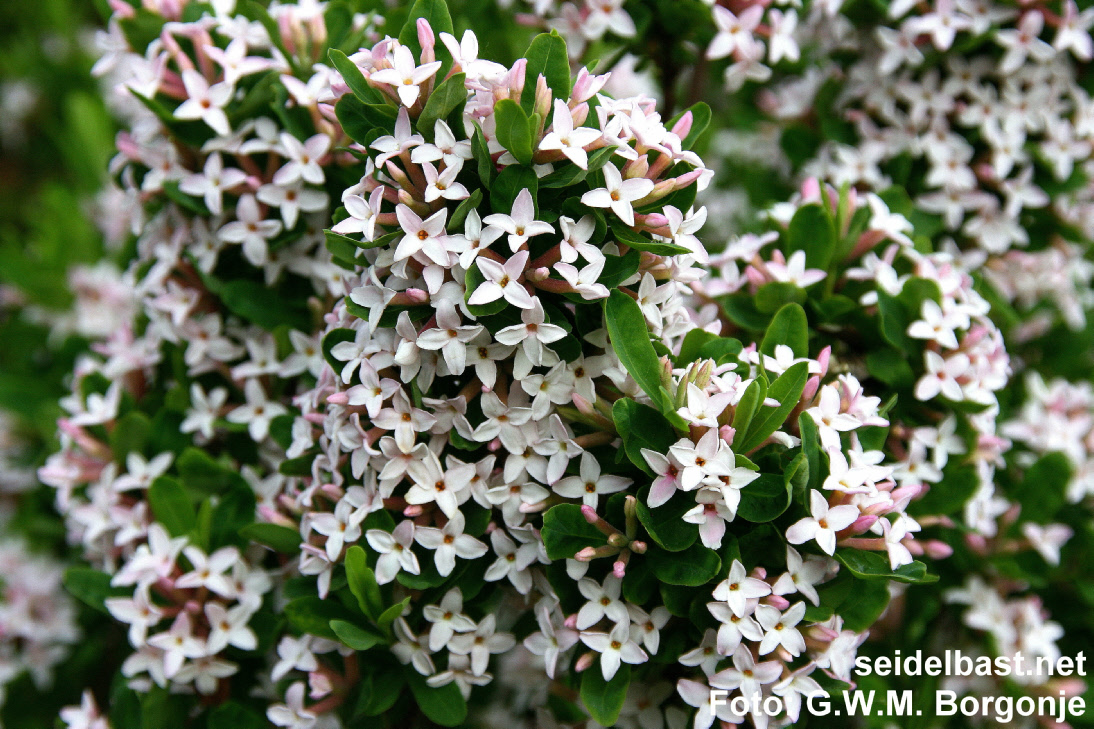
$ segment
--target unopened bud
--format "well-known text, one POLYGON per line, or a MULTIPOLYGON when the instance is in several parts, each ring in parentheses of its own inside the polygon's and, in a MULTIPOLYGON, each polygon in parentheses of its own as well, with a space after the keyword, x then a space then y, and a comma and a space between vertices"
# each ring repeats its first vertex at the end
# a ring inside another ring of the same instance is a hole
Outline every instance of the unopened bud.
POLYGON ((422 48, 422 52, 420 62, 423 65, 435 61, 435 36, 433 31, 428 22, 425 18, 418 18, 417 23, 417 33, 419 42, 422 48))

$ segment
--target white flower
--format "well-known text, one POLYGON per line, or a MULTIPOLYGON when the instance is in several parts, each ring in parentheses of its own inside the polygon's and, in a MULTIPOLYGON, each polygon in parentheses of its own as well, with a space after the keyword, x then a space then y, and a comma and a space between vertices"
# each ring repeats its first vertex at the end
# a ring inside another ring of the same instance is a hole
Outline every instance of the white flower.
POLYGON ((378 529, 370 529, 365 534, 366 539, 371 547, 380 554, 375 567, 375 575, 379 584, 386 584, 392 581, 400 570, 415 575, 420 574, 420 567, 417 557, 411 550, 414 540, 415 526, 412 520, 403 520, 391 533, 378 529))
POLYGON ((471 305, 479 305, 489 303, 503 298, 511 304, 523 309, 531 309, 534 305, 533 298, 519 281, 523 276, 529 257, 527 249, 516 253, 503 264, 489 258, 481 256, 476 259, 477 264, 485 279, 474 291, 466 302, 471 305))
POLYGON ((362 532, 360 526, 367 514, 364 510, 355 509, 346 499, 342 499, 337 504, 333 513, 327 512, 311 513, 309 523, 312 530, 327 537, 325 547, 326 553, 332 562, 338 559, 345 544, 352 544, 359 540, 362 532))
POLYGON ((434 557, 439 574, 446 577, 454 570, 456 556, 468 560, 476 559, 487 553, 487 546, 479 540, 464 533, 465 520, 462 512, 456 511, 442 529, 427 527, 420 527, 415 530, 415 540, 424 547, 435 550, 434 557))
POLYGON ((219 152, 213 152, 206 159, 202 173, 188 175, 182 179, 179 185, 179 189, 187 194, 202 197, 206 206, 213 215, 220 215, 223 211, 223 193, 240 185, 246 180, 247 176, 242 170, 234 168, 224 168, 222 158, 219 152))
POLYGON ((521 312, 522 323, 500 329, 494 336, 499 343, 514 346, 520 344, 529 361, 535 365, 545 364, 544 349, 543 345, 552 343, 565 337, 568 333, 562 327, 546 322, 544 310, 537 297, 530 307, 521 312))
POLYGON ((250 651, 255 650, 257 643, 256 635, 247 625, 251 612, 245 605, 237 605, 228 610, 218 603, 211 602, 205 604, 205 613, 210 626, 210 633, 208 639, 208 650, 210 654, 216 653, 229 645, 244 650, 250 651))
POLYGON ((773 661, 756 664, 749 649, 741 644, 732 655, 733 667, 722 670, 709 678, 711 687, 727 690, 739 689, 742 695, 749 698, 761 692, 761 686, 775 682, 780 677, 783 665, 781 661, 773 661))
POLYGON ((762 580, 748 577, 743 564, 738 560, 734 560, 726 579, 719 583, 713 592, 713 597, 726 603, 735 615, 744 616, 750 613, 749 606, 749 601, 771 594, 771 586, 762 580))
POLYGON ((624 622, 616 624, 610 633, 592 632, 581 632, 581 640, 592 649, 600 654, 600 665, 604 681, 610 681, 614 676, 623 662, 630 664, 640 664, 648 660, 648 654, 631 638, 629 622, 624 622))
POLYGON ((610 208, 624 222, 629 226, 634 226, 635 221, 632 203, 649 195, 654 190, 654 182, 644 177, 623 180, 619 171, 613 164, 607 164, 601 169, 605 179, 605 187, 592 190, 583 194, 581 204, 596 208, 610 208))
POLYGON ((806 648, 805 641, 801 634, 795 627, 802 619, 806 610, 806 603, 798 602, 782 614, 777 608, 767 605, 760 605, 756 607, 755 618, 765 632, 758 649, 760 655, 765 655, 771 652, 780 645, 793 656, 799 656, 806 648))
POLYGON ((583 127, 574 128, 572 113, 564 100, 556 99, 554 103, 554 115, 552 121, 551 131, 544 135, 539 145, 540 150, 549 151, 558 150, 581 169, 587 169, 588 163, 588 156, 585 147, 600 139, 601 132, 595 129, 583 127))
POLYGON ((182 71, 182 79, 188 98, 176 108, 173 114, 175 118, 183 120, 202 120, 219 135, 228 136, 231 132, 229 121, 223 108, 230 102, 233 90, 229 83, 218 83, 210 86, 204 77, 197 71, 189 69, 182 71))
MULTIPOLYGON (((447 646, 456 633, 470 632, 476 630, 476 623, 466 615, 462 613, 463 603, 462 593, 459 587, 454 587, 448 591, 442 599, 439 605, 428 605, 423 608, 423 617, 432 624, 429 635, 429 650, 438 651, 447 646)), ((426 528, 419 528, 419 534, 426 528)))
POLYGON ((303 143, 290 134, 283 132, 280 137, 281 147, 289 158, 274 175, 273 180, 274 184, 285 186, 300 179, 311 184, 322 185, 326 179, 320 161, 330 149, 331 139, 325 134, 316 134, 303 143))
POLYGON ((550 617, 550 611, 545 604, 540 603, 536 610, 536 616, 540 631, 530 635, 524 640, 523 644, 532 654, 543 657, 547 676, 554 679, 559 657, 577 643, 580 635, 575 631, 565 627, 556 628, 550 617))
POLYGON ((246 423, 251 438, 257 442, 263 441, 268 434, 270 424, 272 420, 288 412, 286 407, 279 402, 267 400, 265 390, 257 379, 248 379, 245 385, 246 403, 238 406, 228 413, 227 420, 234 423, 246 423))
POLYGON ((514 647, 515 639, 510 633, 495 633, 496 616, 492 613, 483 618, 473 632, 462 633, 453 637, 449 642, 449 649, 453 654, 470 656, 471 670, 474 675, 483 675, 488 665, 490 655, 503 653, 514 647))
POLYGON ((834 553, 836 545, 836 532, 848 527, 857 520, 860 515, 859 509, 855 506, 846 504, 830 508, 827 500, 818 490, 812 490, 810 494, 812 516, 801 519, 787 529, 786 536, 788 542, 792 544, 800 544, 814 539, 824 552, 830 555, 834 553))
POLYGON ((395 262, 401 261, 421 251, 437 264, 447 268, 450 264, 450 253, 446 246, 445 222, 447 218, 447 209, 442 208, 425 220, 407 206, 401 204, 396 207, 396 216, 405 235, 399 242, 395 251, 395 262))
POLYGON ((587 600, 578 613, 576 626, 580 631, 592 626, 605 618, 617 624, 629 624, 629 615, 626 607, 620 599, 622 581, 613 575, 607 575, 601 585, 591 578, 583 578, 578 583, 579 591, 587 600))
POLYGON ((316 714, 307 710, 304 706, 305 683, 301 681, 293 684, 286 692, 286 704, 276 704, 267 709, 267 717, 272 724, 289 729, 312 729, 316 725, 318 718, 316 714))
POLYGON ((262 219, 255 197, 249 193, 240 197, 236 207, 236 220, 221 227, 217 234, 219 238, 227 242, 241 244, 243 252, 248 261, 256 266, 264 266, 268 260, 268 241, 282 231, 282 221, 262 219))
POLYGON ((193 567, 191 571, 177 578, 175 582, 176 587, 192 589, 205 588, 223 597, 235 597, 235 587, 228 573, 241 559, 238 549, 234 547, 224 547, 207 556, 200 548, 189 546, 182 551, 193 567))
POLYGON ((425 330, 418 335, 417 343, 420 348, 434 351, 440 350, 452 375, 462 375, 466 365, 467 344, 485 329, 480 325, 462 325, 461 317, 451 302, 443 302, 437 309, 436 326, 425 330))
POLYGON ((432 62, 417 66, 410 48, 404 45, 400 45, 394 50, 393 68, 371 72, 370 79, 376 82, 388 84, 394 87, 400 100, 405 107, 412 107, 420 96, 420 86, 437 73, 442 65, 439 61, 432 62))
POLYGON ((164 650, 164 673, 167 678, 172 678, 178 673, 186 659, 200 657, 206 654, 207 647, 205 641, 192 635, 192 629, 189 613, 183 611, 178 614, 169 631, 152 636, 146 641, 153 647, 164 650))
POLYGON ((519 192, 513 203, 510 215, 495 213, 484 218, 483 222, 508 234, 508 240, 511 250, 515 252, 521 249, 531 237, 555 232, 553 226, 548 223, 536 220, 535 215, 534 204, 530 191, 526 188, 519 192))
POLYGON ((344 235, 352 233, 363 233, 365 240, 370 241, 375 239, 377 217, 380 213, 381 205, 385 188, 381 186, 372 191, 367 203, 361 195, 350 195, 343 198, 343 203, 350 216, 331 227, 331 231, 344 235))
POLYGON ((487 568, 484 578, 487 581, 498 581, 505 576, 522 595, 528 594, 532 586, 532 577, 527 568, 538 560, 540 546, 533 542, 522 543, 519 548, 503 529, 495 529, 491 534, 491 544, 498 559, 487 568))
POLYGON ((777 579, 772 588, 772 593, 776 595, 785 595, 797 592, 809 599, 815 605, 819 605, 820 601, 815 586, 823 580, 827 570, 826 560, 811 557, 804 561, 797 551, 787 546, 787 572, 777 579))

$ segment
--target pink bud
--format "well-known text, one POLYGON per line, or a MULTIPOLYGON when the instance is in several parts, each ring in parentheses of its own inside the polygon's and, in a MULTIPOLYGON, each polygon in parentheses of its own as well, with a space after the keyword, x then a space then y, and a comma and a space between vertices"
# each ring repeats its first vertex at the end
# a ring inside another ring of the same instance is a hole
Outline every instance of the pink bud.
POLYGON ((626 563, 622 561, 616 561, 613 566, 613 575, 619 579, 623 579, 625 575, 625 571, 626 563))
POLYGON ((822 377, 826 375, 828 370, 831 353, 831 346, 829 345, 822 349, 818 355, 817 360, 821 367, 821 375, 822 377))
POLYGON ((820 375, 815 375, 810 377, 805 386, 800 401, 807 402, 811 401, 818 391, 821 380, 820 375))
POLYGON ((581 673, 591 667, 596 659, 597 654, 593 652, 588 652, 579 657, 579 658, 575 665, 575 672, 581 673))
POLYGON ((601 520, 594 508, 586 504, 587 505, 582 505, 581 510, 582 514, 588 523, 595 524, 601 520))
POLYGON ((786 598, 778 595, 770 595, 765 598, 765 602, 781 611, 785 610, 789 607, 790 603, 786 598))
POLYGON ((589 562, 596 558, 596 552, 594 547, 585 547, 577 552, 574 556, 574 559, 580 562, 589 562))
POLYGON ((435 36, 428 22, 425 18, 418 18, 417 23, 417 33, 420 45, 422 46, 421 63, 424 64, 433 62, 435 58, 434 48, 435 44, 435 36))
POLYGON ((408 505, 403 512, 404 516, 411 518, 415 518, 421 515, 425 511, 421 505, 408 505))
POLYGON ((819 200, 821 192, 820 188, 820 184, 817 178, 810 177, 804 181, 800 189, 803 202, 815 202, 819 200))
POLYGON ((563 622, 564 627, 571 629, 576 629, 577 617, 578 617, 576 613, 566 617, 563 622))
POLYGON ((720 426, 719 431, 719 435, 724 442, 728 445, 732 446, 735 436, 735 429, 731 426, 729 424, 720 426))
POLYGON ((876 523, 879 517, 874 514, 865 514, 861 516, 847 529, 848 533, 857 534, 863 533, 876 523))
POLYGON ((334 405, 347 405, 349 400, 348 393, 346 392, 337 392, 327 396, 326 403, 334 405))
POLYGON ((643 554, 648 550, 648 546, 645 542, 636 540, 632 541, 629 547, 631 551, 637 554, 643 554))
POLYGON ((681 117, 672 128, 672 132, 682 139, 688 135, 691 129, 693 122, 693 114, 689 109, 681 117))

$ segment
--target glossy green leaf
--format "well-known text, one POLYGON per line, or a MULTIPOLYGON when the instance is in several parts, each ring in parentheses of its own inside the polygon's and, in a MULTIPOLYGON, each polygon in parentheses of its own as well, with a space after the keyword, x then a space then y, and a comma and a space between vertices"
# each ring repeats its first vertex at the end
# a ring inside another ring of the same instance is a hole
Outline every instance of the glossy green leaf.
POLYGON ((789 506, 791 495, 790 485, 781 475, 764 473, 741 489, 741 498, 737 513, 739 517, 754 523, 769 522, 781 515, 789 506))
POLYGON ((717 552, 696 542, 686 549, 678 552, 670 552, 651 545, 645 556, 652 571, 659 581, 670 585, 694 587, 704 585, 716 576, 721 566, 721 560, 717 552))
POLYGON ((769 356, 774 356, 775 347, 781 344, 789 346, 792 350, 795 357, 808 357, 808 321, 804 310, 800 305, 793 303, 788 303, 777 312, 768 327, 760 347, 761 352, 769 356))
POLYGON ((528 165, 532 163, 533 149, 532 131, 529 117, 518 103, 508 99, 501 99, 495 106, 496 136, 499 143, 506 149, 522 164, 528 165))
POLYGON ((269 547, 276 552, 289 555, 299 553, 302 542, 302 538, 297 530, 279 524, 263 523, 254 523, 243 527, 239 532, 244 539, 262 544, 269 547))
POLYGON ((155 520, 161 523, 171 535, 177 537, 186 535, 195 527, 197 518, 196 510, 192 501, 181 483, 172 477, 160 476, 154 480, 148 490, 148 502, 155 520))
MULTIPOLYGON (((653 347, 644 317, 636 301, 619 290, 613 290, 604 302, 605 321, 610 340, 621 363, 642 389, 656 403, 662 403, 661 386, 661 365, 653 347)), ((663 413, 666 406, 661 407, 663 413)))
POLYGON ((553 560, 572 559, 577 552, 586 547, 598 547, 607 544, 606 536, 584 518, 580 506, 573 504, 559 504, 548 510, 543 517, 542 535, 548 557, 553 560))
POLYGON ((630 666, 622 663, 611 680, 605 682, 599 663, 584 671, 581 678, 580 696, 583 704, 594 721, 606 727, 614 726, 622 709, 630 682, 630 666))
POLYGON ((571 91, 571 78, 570 65, 565 40, 553 29, 550 33, 541 33, 534 38, 524 56, 527 60, 524 85, 521 98, 521 105, 526 112, 531 113, 534 105, 538 76, 543 75, 548 86, 551 90, 555 99, 569 100, 571 91))

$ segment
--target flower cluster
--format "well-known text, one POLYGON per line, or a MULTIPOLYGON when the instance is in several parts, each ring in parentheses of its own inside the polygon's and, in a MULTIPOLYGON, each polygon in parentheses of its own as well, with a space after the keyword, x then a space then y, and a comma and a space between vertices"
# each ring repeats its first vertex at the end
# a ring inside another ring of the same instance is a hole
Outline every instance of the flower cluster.
POLYGON ((885 18, 842 13, 839 2, 787 5, 679 1, 679 17, 714 20, 656 62, 665 98, 623 94, 580 56, 588 49, 655 50, 663 2, 538 3, 522 23, 549 27, 508 64, 482 58, 474 29, 459 35, 443 0, 362 15, 343 2, 115 4, 98 66, 125 117, 100 226, 134 255, 123 275, 90 266, 72 275, 80 306, 70 329, 98 340, 77 365, 59 424, 60 448, 39 471, 85 565, 66 572, 67 590, 126 628, 109 703, 90 694, 60 717, 71 727, 166 723, 169 711, 215 726, 238 723, 308 729, 375 722, 533 726, 786 726, 800 721, 807 697, 851 684, 855 660, 918 606, 926 620, 959 604, 967 628, 990 631, 996 652, 1058 656, 1060 632, 1030 588, 1028 564, 1070 570, 1068 539, 1082 526, 1058 511, 1087 497, 1089 388, 1032 376, 1013 386, 1044 334, 1085 325, 1090 269, 1085 265, 1086 102, 1065 53, 1086 54, 1078 11, 893 3, 905 53, 894 66, 885 18), (749 90, 787 67, 803 74, 764 89, 761 106, 783 125, 784 172, 816 174, 766 212, 758 229, 712 246, 699 196, 717 199, 701 136, 716 114, 703 102, 672 115, 683 77, 696 90, 727 63, 718 87, 749 90), (1003 50, 969 62, 941 58, 957 38, 991 37, 1003 50), (1061 29, 1058 50, 1038 41, 1037 17, 1061 29), (748 703, 711 705, 712 688, 748 703), (813 99, 825 133, 809 138, 813 99), (1029 272, 1052 270, 1051 282, 1026 280, 1029 272))

